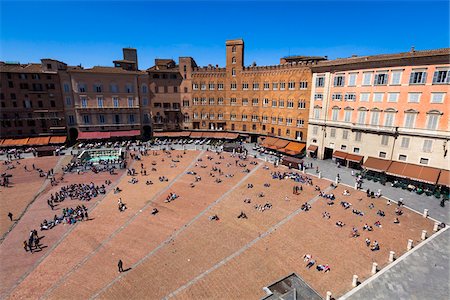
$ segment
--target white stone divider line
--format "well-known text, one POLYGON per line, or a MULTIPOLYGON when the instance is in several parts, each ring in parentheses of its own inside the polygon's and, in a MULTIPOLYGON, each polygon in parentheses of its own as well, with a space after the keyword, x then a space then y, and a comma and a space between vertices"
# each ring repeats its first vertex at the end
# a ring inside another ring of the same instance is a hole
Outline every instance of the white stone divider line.
MULTIPOLYGON (((87 255, 79 262, 69 271, 62 276, 61 276, 59 280, 52 285, 39 299, 46 299, 55 289, 61 285, 66 278, 72 274, 83 265, 102 248, 106 244, 111 241, 114 237, 122 231, 133 221, 141 214, 159 197, 165 192, 181 177, 196 163, 198 158, 204 154, 203 150, 185 169, 172 180, 170 182, 166 187, 161 190, 145 203, 144 207, 139 210, 131 217, 121 226, 117 229, 105 239, 91 252, 87 255)), ((122 176, 122 177, 126 176, 126 171, 122 176)))
MULTIPOLYGON (((131 266, 131 271, 144 262, 162 248, 168 244, 172 241, 180 234, 201 217, 212 208, 224 199, 239 186, 251 176, 255 172, 262 166, 259 163, 254 169, 245 176, 229 190, 213 202, 201 212, 192 219, 182 227, 176 231, 159 245, 131 266)), ((130 272, 125 273, 116 277, 110 282, 98 291, 97 293, 90 297, 91 300, 96 298, 112 286, 116 282, 130 272)))
MULTIPOLYGON (((34 264, 32 268, 25 272, 19 279, 10 289, 10 290, 5 293, 7 296, 11 296, 11 295, 18 286, 24 281, 26 277, 28 277, 30 273, 34 271, 43 260, 47 258, 62 241, 81 223, 79 221, 72 226, 58 239, 56 243, 52 245, 44 255, 34 264)), ((95 203, 90 209, 91 213, 95 208, 95 207, 107 197, 107 195, 103 195, 103 198, 102 198, 95 203)), ((114 187, 119 183, 126 174, 124 172, 116 182, 116 184, 112 186, 109 192, 113 191, 114 187)), ((2 300, 3 298, 4 297, 0 297, 2 300)))
MULTIPOLYGON (((7 232, 4 233, 0 239, 0 245, 1 245, 8 235, 11 232, 28 210, 31 205, 40 197, 48 186, 50 182, 49 178, 45 178, 44 181, 39 189, 33 197, 31 201, 27 204, 25 208, 21 213, 16 219, 10 227, 7 232)), ((54 170, 60 167, 61 162, 63 161, 65 156, 62 156, 58 161, 54 168, 53 167, 54 170)))
POLYGON ((412 250, 406 252, 392 263, 389 264, 384 268, 380 271, 370 277, 355 288, 354 288, 339 298, 339 300, 344 300, 348 299, 353 295, 383 274, 405 259, 410 255, 425 245, 444 232, 450 228, 448 226, 443 229, 439 230, 438 232, 428 239, 422 242, 416 247, 412 248, 412 250))
MULTIPOLYGON (((185 284, 174 291, 165 296, 163 299, 168 299, 175 296, 201 279, 210 273, 214 271, 228 262, 241 254, 247 250, 259 241, 270 234, 289 221, 294 217, 299 214, 303 209, 299 208, 291 213, 276 224, 271 227, 266 231, 253 240, 246 244, 241 248, 227 257, 220 261, 209 269, 200 274, 185 284)), ((318 195, 306 202, 311 204, 318 200, 321 197, 318 195)), ((333 188, 329 187, 324 190, 324 192, 327 192, 333 188)))

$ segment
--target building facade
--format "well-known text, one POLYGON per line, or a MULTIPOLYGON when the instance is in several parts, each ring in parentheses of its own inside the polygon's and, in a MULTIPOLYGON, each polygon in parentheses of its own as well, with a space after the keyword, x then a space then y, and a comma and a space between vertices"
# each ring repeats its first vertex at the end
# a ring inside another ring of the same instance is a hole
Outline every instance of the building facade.
POLYGON ((305 141, 307 132, 309 103, 312 73, 310 67, 325 58, 319 57, 290 57, 281 59, 279 65, 258 67, 254 64, 246 67, 244 63, 244 41, 239 39, 226 41, 226 65, 224 69, 217 66, 194 67, 192 74, 192 100, 189 104, 189 111, 185 110, 187 105, 183 105, 183 113, 189 122, 185 122, 184 129, 205 130, 224 130, 250 134, 251 136, 264 135, 276 136, 293 140, 305 141))
MULTIPOLYGON (((115 61, 115 67, 96 66, 92 68, 70 67, 60 71, 60 76, 70 140, 75 140, 81 132, 106 132, 140 130, 144 129, 140 118, 145 116, 149 117, 149 92, 146 73, 136 70, 137 62, 133 63, 128 60, 115 61), (141 113, 141 101, 144 108, 141 113)), ((149 122, 151 120, 143 118, 149 122)))
POLYGON ((40 64, 30 64, 8 63, 0 62, 0 103, 1 107, 0 122, 1 125, 0 132, 0 138, 46 136, 51 135, 66 135, 66 123, 64 111, 64 107, 60 84, 59 71, 67 67, 64 63, 50 59, 42 59, 40 64))
POLYGON ((312 68, 313 73, 312 80, 314 84, 311 91, 308 136, 308 149, 311 155, 316 155, 322 159, 332 158, 334 152, 338 151, 361 156, 365 159, 372 157, 439 168, 449 169, 448 153, 450 133, 448 90, 450 79, 449 48, 429 51, 413 51, 398 54, 348 58, 321 62, 312 68))

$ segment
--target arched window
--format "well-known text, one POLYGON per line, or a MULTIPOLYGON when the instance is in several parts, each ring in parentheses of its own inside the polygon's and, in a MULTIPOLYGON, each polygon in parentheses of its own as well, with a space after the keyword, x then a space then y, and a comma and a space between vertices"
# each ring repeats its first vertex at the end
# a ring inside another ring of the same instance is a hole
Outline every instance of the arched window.
POLYGON ((235 68, 232 68, 232 76, 236 76, 236 72, 235 68))
POLYGON ((236 46, 233 46, 232 48, 232 52, 235 53, 236 51, 236 46))
POLYGON ((235 64, 236 62, 236 58, 234 57, 232 57, 232 63, 235 64))

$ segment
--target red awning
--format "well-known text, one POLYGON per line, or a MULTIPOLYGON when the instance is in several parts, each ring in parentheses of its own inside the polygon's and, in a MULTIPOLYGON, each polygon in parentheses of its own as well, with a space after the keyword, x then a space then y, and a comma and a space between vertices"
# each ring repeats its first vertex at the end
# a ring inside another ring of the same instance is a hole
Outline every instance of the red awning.
POLYGON ((422 169, 420 173, 414 176, 419 181, 420 181, 435 185, 438 181, 439 175, 441 171, 441 170, 434 168, 423 166, 422 165, 422 169))
POLYGON ((368 157, 363 166, 365 169, 374 171, 379 172, 386 172, 392 162, 391 160, 386 160, 378 158, 372 157, 368 157))
POLYGON ((406 169, 407 164, 402 162, 394 161, 393 161, 389 167, 386 172, 386 174, 404 178, 405 177, 403 174, 405 167, 406 169))
POLYGON ((225 138, 230 140, 237 139, 239 136, 239 134, 235 133, 226 133, 226 134, 225 138))
POLYGON ((66 139, 66 136, 52 136, 50 139, 49 143, 52 144, 61 144, 65 143, 66 139))
POLYGON ((309 145, 307 149, 308 151, 313 152, 317 151, 318 147, 319 146, 313 145, 309 145))
POLYGON ((113 137, 130 137, 139 136, 140 134, 140 130, 131 130, 129 131, 122 131, 110 132, 110 136, 113 137))
POLYGON ((195 131, 191 133, 190 137, 193 138, 202 138, 203 134, 203 132, 197 132, 195 131))
POLYGON ((50 139, 50 137, 46 136, 48 137, 32 137, 28 139, 27 145, 47 145, 49 143, 50 139))
POLYGON ((333 156, 335 158, 343 159, 344 160, 346 159, 348 154, 346 152, 338 151, 334 151, 333 156))
POLYGON ((441 170, 438 182, 439 185, 441 185, 445 186, 450 187, 450 171, 446 170, 441 170))
POLYGON ((353 162, 360 163, 362 163, 362 161, 364 157, 359 155, 353 154, 351 154, 349 153, 346 158, 346 160, 353 162))
POLYGON ((104 139, 109 139, 111 135, 110 132, 79 132, 78 139, 79 140, 87 140, 104 139))

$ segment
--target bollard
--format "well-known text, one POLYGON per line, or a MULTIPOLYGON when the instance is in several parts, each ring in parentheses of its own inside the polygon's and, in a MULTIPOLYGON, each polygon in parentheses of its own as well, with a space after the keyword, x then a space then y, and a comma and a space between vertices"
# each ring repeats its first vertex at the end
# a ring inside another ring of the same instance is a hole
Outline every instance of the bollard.
POLYGON ((433 232, 437 232, 440 224, 438 223, 440 222, 436 222, 434 223, 433 232))
POLYGON ((339 178, 337 176, 335 179, 335 184, 338 184, 339 182, 339 178))
POLYGON ((426 230, 422 230, 421 239, 424 240, 427 238, 427 231, 426 230))
POLYGON ((423 216, 425 218, 429 217, 428 216, 428 209, 424 209, 423 216))
POLYGON ((356 182, 354 186, 354 189, 357 190, 358 190, 358 183, 356 182))
POLYGON ((395 258, 395 252, 394 251, 390 251, 389 258, 389 262, 393 262, 395 258))
POLYGON ((407 247, 407 251, 411 250, 413 246, 413 241, 414 240, 410 239, 408 241, 407 247))
POLYGON ((327 291, 326 296, 326 300, 331 300, 332 293, 329 291, 327 291))
POLYGON ((353 275, 352 286, 355 287, 357 286, 358 282, 358 276, 357 275, 353 275))
POLYGON ((377 269, 378 265, 375 261, 372 265, 372 269, 371 271, 372 275, 373 275, 377 273, 377 269))
POLYGON ((322 177, 322 176, 321 172, 319 172, 318 177, 320 180, 322 177))

